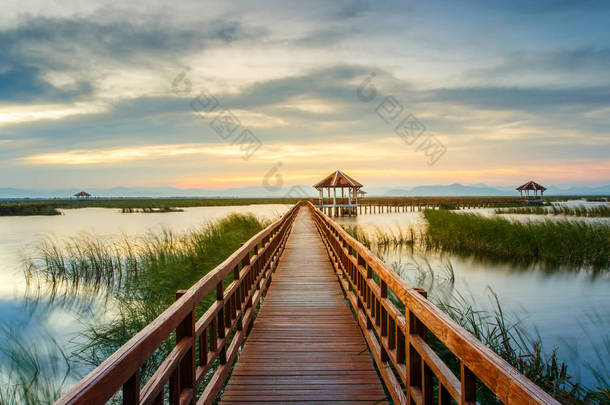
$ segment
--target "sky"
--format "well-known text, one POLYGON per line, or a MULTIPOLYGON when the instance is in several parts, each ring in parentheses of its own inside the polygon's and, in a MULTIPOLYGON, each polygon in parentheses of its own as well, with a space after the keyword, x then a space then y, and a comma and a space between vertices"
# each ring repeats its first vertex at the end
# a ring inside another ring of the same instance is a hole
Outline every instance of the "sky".
POLYGON ((127 4, 97 1, 4 0, 0 22, 0 187, 43 189, 74 187, 139 187, 224 188, 265 186, 275 191, 297 184, 311 184, 340 168, 366 185, 403 187, 427 184, 462 184, 519 185, 530 179, 556 187, 610 185, 610 1, 487 1, 269 1, 132 1, 127 4))

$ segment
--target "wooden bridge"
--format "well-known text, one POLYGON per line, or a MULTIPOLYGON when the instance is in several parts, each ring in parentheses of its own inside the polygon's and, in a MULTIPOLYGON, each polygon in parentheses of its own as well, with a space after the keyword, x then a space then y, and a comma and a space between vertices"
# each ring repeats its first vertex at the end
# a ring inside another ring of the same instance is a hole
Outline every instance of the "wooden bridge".
POLYGON ((502 402, 508 404, 559 404, 462 328, 427 300, 423 291, 412 288, 364 247, 308 202, 297 204, 278 221, 256 235, 188 290, 178 292, 176 302, 62 397, 56 404, 102 404, 112 400, 128 404, 188 404, 279 403, 430 404, 475 404, 481 387, 485 386, 502 402), (142 371, 152 369, 146 361, 167 341, 172 342, 173 348, 163 362, 145 375, 142 371), (450 368, 427 342, 433 334, 453 355, 450 368), (211 306, 202 309, 200 303, 210 293, 217 299, 211 306))

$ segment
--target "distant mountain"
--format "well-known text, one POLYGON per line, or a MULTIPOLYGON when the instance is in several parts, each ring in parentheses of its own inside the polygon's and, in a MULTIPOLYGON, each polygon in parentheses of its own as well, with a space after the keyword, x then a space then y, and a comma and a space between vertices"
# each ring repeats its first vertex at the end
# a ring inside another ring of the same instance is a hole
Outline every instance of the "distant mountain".
POLYGON ((220 189, 191 188, 185 189, 170 187, 126 187, 70 189, 40 190, 9 188, 0 188, 0 198, 10 199, 19 198, 31 198, 35 199, 48 198, 69 198, 81 191, 86 191, 94 197, 108 198, 113 197, 126 198, 177 197, 181 198, 192 197, 205 197, 212 198, 216 197, 237 198, 270 197, 298 197, 303 196, 312 197, 318 194, 310 185, 299 185, 298 188, 283 187, 278 190, 268 189, 262 186, 220 189))
POLYGON ((388 190, 386 194, 388 196, 502 196, 515 194, 495 188, 484 185, 472 185, 468 186, 456 183, 448 185, 426 185, 409 188, 400 188, 388 190))
MULTIPOLYGON (((87 191, 95 197, 132 197, 136 198, 159 197, 205 197, 209 198, 220 197, 244 198, 259 197, 314 197, 319 194, 309 185, 299 185, 293 188, 285 187, 278 190, 269 190, 262 186, 236 188, 216 189, 195 188, 183 189, 171 187, 128 187, 71 189, 43 190, 22 189, 14 188, 0 188, 0 199, 21 198, 69 198, 80 191, 87 191)), ((410 188, 406 187, 395 188, 379 187, 363 187, 368 196, 518 196, 515 186, 489 186, 485 184, 474 184, 466 185, 456 183, 448 185, 423 185, 410 188)), ((596 187, 581 187, 561 188, 550 185, 544 195, 610 195, 610 185, 596 187)))
MULTIPOLYGON (((482 183, 471 185, 464 185, 456 183, 448 185, 427 185, 410 188, 396 188, 388 190, 385 194, 387 196, 515 196, 519 193, 515 190, 516 186, 498 186, 492 187, 482 183)), ((561 188, 554 186, 549 186, 544 195, 610 195, 610 185, 597 187, 581 187, 561 188)))

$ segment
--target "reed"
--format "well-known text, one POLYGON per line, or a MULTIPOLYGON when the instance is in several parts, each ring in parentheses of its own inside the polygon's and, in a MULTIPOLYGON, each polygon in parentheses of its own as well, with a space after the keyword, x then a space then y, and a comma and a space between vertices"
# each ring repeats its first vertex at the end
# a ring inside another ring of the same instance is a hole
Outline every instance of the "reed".
POLYGON ((423 236, 422 230, 417 227, 405 227, 397 226, 392 229, 377 227, 370 231, 366 231, 361 227, 357 225, 343 225, 345 231, 370 249, 371 247, 382 248, 408 246, 414 246, 423 236))
MULTIPOLYGON (((558 346, 546 351, 540 338, 532 338, 525 330, 517 317, 504 311, 496 294, 490 289, 491 308, 487 310, 476 309, 462 295, 456 294, 451 301, 436 302, 437 306, 511 365, 563 404, 605 404, 610 398, 610 377, 606 370, 594 370, 596 385, 588 388, 580 384, 569 372, 567 364, 560 359, 558 346)), ((459 362, 438 339, 432 338, 431 345, 453 370, 457 375, 459 368, 459 362)), ((494 396, 485 386, 479 386, 477 398, 481 404, 500 404, 494 396)), ((604 348, 596 348, 603 355, 610 355, 610 343, 604 348)))
MULTIPOLYGON (((231 254, 243 243, 268 225, 268 221, 261 220, 252 215, 232 214, 222 219, 185 234, 177 234, 168 230, 135 239, 124 238, 115 242, 88 235, 62 242, 49 240, 41 247, 38 256, 29 263, 27 274, 28 285, 31 289, 42 290, 49 287, 55 300, 84 293, 99 292, 108 296, 108 304, 114 315, 110 321, 102 324, 83 319, 85 343, 70 357, 70 361, 90 366, 97 366, 175 301, 176 290, 187 289, 231 254)), ((165 343, 144 365, 141 371, 143 384, 175 345, 175 336, 171 335, 165 343)), ((212 293, 196 309, 198 317, 215 301, 212 293)), ((224 281, 228 284, 232 281, 230 276, 224 281)))
POLYGON ((516 208, 500 209, 495 210, 495 214, 518 214, 541 215, 558 215, 580 217, 610 217, 610 206, 605 205, 592 207, 587 207, 583 205, 575 206, 559 205, 544 206, 536 206, 516 208))
POLYGON ((24 405, 52 404, 62 393, 70 372, 70 366, 67 354, 63 351, 52 337, 40 332, 36 345, 32 345, 22 342, 18 333, 4 326, 0 330, 0 334, 6 338, 0 345, 0 404, 7 405, 26 404, 24 405))
POLYGON ((582 221, 554 220, 519 222, 510 221, 500 217, 488 218, 475 214, 460 214, 452 212, 427 210, 424 215, 429 224, 426 236, 426 245, 437 248, 472 253, 485 257, 494 257, 527 262, 540 260, 549 263, 583 265, 591 265, 598 269, 605 269, 609 268, 610 246, 610 226, 602 223, 586 223, 582 221))

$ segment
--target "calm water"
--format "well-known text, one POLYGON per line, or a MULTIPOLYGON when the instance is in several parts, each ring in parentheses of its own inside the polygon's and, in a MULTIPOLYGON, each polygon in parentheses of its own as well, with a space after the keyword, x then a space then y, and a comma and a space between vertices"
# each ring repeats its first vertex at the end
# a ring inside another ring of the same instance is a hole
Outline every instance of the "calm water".
MULTIPOLYGON (((521 321, 526 330, 534 336, 540 334, 546 352, 558 345, 562 359, 568 363, 570 372, 586 384, 594 382, 592 374, 587 365, 598 367, 608 362, 610 354, 604 345, 610 338, 610 275, 594 276, 585 269, 564 268, 560 269, 531 265, 521 265, 503 262, 483 262, 475 258, 445 253, 419 253, 408 248, 375 251, 385 263, 398 271, 401 276, 414 286, 425 288, 429 293, 430 298, 445 301, 460 294, 478 309, 488 309, 492 306, 490 289, 497 294, 503 309, 521 321), (450 283, 447 268, 449 262, 455 273, 455 283, 450 283), (430 275, 428 264, 433 270, 434 277, 430 275), (596 350, 601 350, 603 357, 599 356, 596 350)), ((345 225, 358 225, 369 231, 382 230, 395 230, 400 227, 426 227, 422 213, 404 213, 378 214, 338 218, 338 222, 345 225)), ((540 219, 541 216, 509 215, 516 220, 540 219)), ((464 210, 493 216, 493 210, 464 210)), ((608 223, 607 219, 592 219, 608 223)))
MULTIPOLYGON (((610 339, 610 276, 593 277, 586 271, 562 271, 550 272, 536 266, 522 266, 506 263, 483 263, 477 259, 445 254, 421 254, 404 249, 377 252, 387 264, 393 267, 411 284, 425 288, 433 299, 442 299, 461 294, 481 308, 490 307, 490 289, 497 293, 504 309, 518 316, 529 331, 540 334, 547 350, 557 345, 563 358, 568 362, 572 373, 586 383, 592 382, 592 375, 585 365, 602 363, 594 348, 602 347, 604 339, 610 339), (446 275, 447 263, 451 264, 455 273, 455 283, 448 282, 446 275), (416 269, 427 268, 428 264, 435 270, 433 277, 416 269), (591 313, 604 320, 594 322, 590 320, 591 313)), ((23 259, 32 255, 43 240, 50 237, 60 240, 88 233, 111 239, 126 236, 139 236, 166 228, 180 233, 235 212, 250 213, 267 218, 275 217, 289 209, 284 205, 260 205, 256 206, 186 208, 184 212, 156 214, 123 214, 115 209, 90 208, 65 211, 63 216, 0 217, 0 346, 12 337, 26 345, 36 342, 37 350, 48 350, 39 344, 51 336, 68 354, 79 345, 78 336, 83 327, 79 320, 83 315, 103 320, 112 315, 110 311, 100 311, 96 302, 47 306, 34 304, 27 298, 32 292, 26 293, 23 259)), ((418 212, 367 215, 337 220, 344 224, 358 224, 367 229, 395 229, 400 226, 426 226, 422 216, 418 212)), ((88 371, 86 365, 71 369, 69 382, 88 371)), ((514 215, 515 220, 527 220, 531 216, 514 215)), ((493 210, 472 210, 489 215, 493 214, 493 210)))

